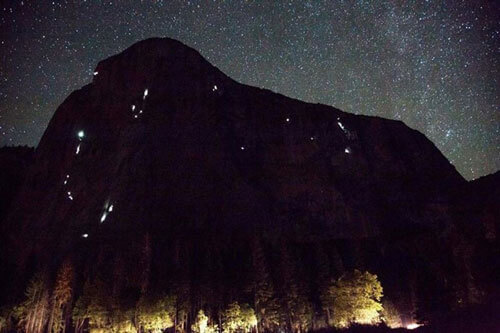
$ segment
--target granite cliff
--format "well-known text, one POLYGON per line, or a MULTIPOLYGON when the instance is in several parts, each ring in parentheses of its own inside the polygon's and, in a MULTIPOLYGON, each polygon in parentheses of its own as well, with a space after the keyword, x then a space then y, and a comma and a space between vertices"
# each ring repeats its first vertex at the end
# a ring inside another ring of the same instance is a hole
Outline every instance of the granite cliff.
MULTIPOLYGON (((319 281, 358 268, 378 274, 386 294, 407 318, 413 316, 417 304, 431 314, 464 302, 474 302, 477 292, 471 263, 478 240, 486 238, 479 230, 474 239, 462 231, 470 227, 470 213, 456 193, 468 185, 437 148, 422 134, 399 121, 350 114, 326 105, 306 103, 266 90, 239 84, 206 61, 199 53, 175 40, 155 38, 142 41, 98 64, 91 83, 72 93, 57 109, 34 154, 34 158, 2 224, 4 231, 2 251, 5 271, 1 291, 9 301, 19 296, 32 273, 43 268, 54 273, 62 262, 70 257, 76 268, 75 290, 81 290, 84 281, 98 275, 108 282, 113 294, 139 295, 141 291, 183 288, 191 316, 201 304, 215 310, 233 299, 251 299, 256 249, 264 253, 264 263, 280 295, 283 257, 289 258, 294 275, 319 314, 319 281)), ((498 217, 492 207, 491 219, 498 217)))

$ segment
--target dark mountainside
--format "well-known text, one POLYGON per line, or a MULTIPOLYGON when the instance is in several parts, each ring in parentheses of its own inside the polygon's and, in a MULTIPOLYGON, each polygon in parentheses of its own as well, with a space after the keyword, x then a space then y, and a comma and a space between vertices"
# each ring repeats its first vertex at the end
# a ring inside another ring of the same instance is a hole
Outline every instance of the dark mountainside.
POLYGON ((14 200, 2 222, 0 304, 19 304, 29 279, 37 272, 44 272, 49 291, 63 262, 69 262, 74 269, 72 304, 80 297, 85 283, 97 285, 124 310, 133 307, 143 295, 175 294, 175 325, 187 331, 200 308, 216 321, 220 311, 233 301, 250 304, 256 311, 260 329, 273 329, 262 312, 261 290, 266 290, 288 316, 283 327, 317 328, 326 326, 320 294, 330 280, 355 269, 376 273, 384 289, 384 298, 394 304, 407 324, 415 317, 431 322, 442 314, 482 300, 498 290, 498 197, 498 174, 468 184, 425 136, 398 121, 349 114, 329 106, 301 102, 269 91, 237 83, 203 59, 199 53, 177 41, 166 39, 147 39, 99 63, 92 83, 72 93, 58 108, 34 153, 34 158, 18 190, 2 191, 0 218, 8 200, 14 200), (311 322, 296 324, 289 296, 311 306, 311 322))
POLYGON ((1 147, 0 152, 0 222, 2 221, 8 210, 11 203, 22 183, 28 167, 33 164, 34 148, 24 147, 1 147))

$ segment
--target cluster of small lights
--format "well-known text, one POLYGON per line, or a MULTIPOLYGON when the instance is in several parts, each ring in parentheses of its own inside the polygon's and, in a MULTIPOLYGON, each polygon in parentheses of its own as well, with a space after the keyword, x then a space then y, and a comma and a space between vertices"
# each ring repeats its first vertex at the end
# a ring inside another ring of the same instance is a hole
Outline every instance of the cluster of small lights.
MULTIPOLYGON (((350 134, 346 127, 339 121, 338 122, 338 124, 340 128, 343 132, 348 138, 349 139, 351 139, 351 136, 348 134, 350 134)), ((343 151, 347 154, 351 154, 352 152, 351 148, 350 147, 346 147, 343 151)), ((290 122, 290 118, 286 116, 285 120, 286 124, 290 122)), ((310 139, 310 141, 314 141, 316 137, 312 136, 308 139, 310 139)), ((240 146, 241 151, 242 150, 245 150, 245 146, 240 146)), ((339 120, 341 119, 339 118, 336 119, 339 120)))
POLYGON ((112 212, 114 208, 113 204, 109 205, 108 206, 108 202, 105 206, 104 211, 101 216, 100 222, 103 223, 106 219, 108 215, 112 212))
MULTIPOLYGON (((114 206, 113 204, 109 204, 109 200, 105 205, 104 210, 102 214, 100 219, 100 223, 103 223, 111 212, 113 212, 114 206)), ((76 154, 78 154, 80 150, 80 147, 84 138, 85 138, 85 134, 84 130, 79 130, 76 135, 79 141, 79 143, 77 147, 76 154)), ((67 198, 72 201, 74 200, 73 194, 70 190, 65 193, 67 194, 67 198)), ((69 180, 71 175, 67 174, 66 175, 63 184, 64 186, 68 185, 69 180)), ((80 236, 83 238, 88 238, 89 234, 85 233, 80 236)), ((147 88, 144 92, 144 99, 148 94, 148 90, 147 88)), ((135 110, 135 105, 132 105, 132 110, 135 110)))
POLYGON ((337 123, 340 128, 341 128, 345 133, 346 129, 343 124, 339 121, 337 123))
MULTIPOLYGON (((78 155, 80 152, 82 142, 85 136, 85 132, 83 130, 79 130, 77 133, 77 137, 79 141, 79 142, 76 148, 75 155, 78 155)), ((73 195, 71 191, 67 191, 67 196, 69 200, 73 201, 74 199, 73 195)), ((63 185, 67 185, 69 181, 70 176, 71 175, 67 174, 63 183, 63 185)))
POLYGON ((429 0, 418 3, 407 1, 229 1, 224 2, 162 1, 139 2, 93 1, 55 1, 7 1, 0 6, 0 52, 3 56, 0 77, 0 145, 26 144, 36 145, 56 108, 70 92, 89 82, 98 73, 93 69, 99 61, 121 51, 136 41, 155 36, 167 36, 178 39, 193 47, 227 74, 241 82, 266 88, 303 100, 333 105, 349 112, 398 119, 427 135, 459 170, 469 180, 500 169, 500 127, 497 115, 499 110, 500 28, 495 1, 477 2, 466 0, 451 1, 444 7, 440 1, 429 0))
POLYGON ((134 119, 138 119, 141 114, 143 114, 143 110, 145 106, 145 101, 149 93, 149 89, 146 88, 143 93, 143 99, 142 108, 137 112, 135 112, 136 108, 136 106, 134 103, 131 107, 131 108, 133 115, 134 119))

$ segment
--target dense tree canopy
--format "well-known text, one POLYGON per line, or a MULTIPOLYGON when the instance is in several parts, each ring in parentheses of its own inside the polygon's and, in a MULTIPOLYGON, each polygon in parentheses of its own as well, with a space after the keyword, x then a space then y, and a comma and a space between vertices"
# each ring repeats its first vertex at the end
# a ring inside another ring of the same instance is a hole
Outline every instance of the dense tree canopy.
POLYGON ((324 291, 323 298, 323 304, 324 308, 330 310, 333 315, 330 319, 330 324, 335 327, 341 328, 346 327, 354 323, 363 324, 375 324, 380 322, 380 313, 382 309, 381 299, 383 294, 383 290, 381 285, 376 276, 368 272, 361 272, 356 270, 352 273, 346 274, 336 280, 324 291))
POLYGON ((199 333, 215 333, 219 332, 219 330, 218 325, 209 323, 209 317, 205 314, 203 310, 199 310, 199 311, 194 322, 191 327, 192 332, 199 333))
POLYGON ((143 236, 137 244, 141 254, 127 259, 118 254, 112 269, 103 264, 97 272, 83 274, 71 260, 66 260, 52 273, 37 273, 27 286, 24 299, 19 301, 13 321, 7 310, 1 322, 3 326, 15 325, 23 332, 60 333, 72 328, 77 333, 87 332, 100 333, 159 333, 168 330, 183 333, 191 332, 202 333, 260 333, 277 331, 299 333, 329 326, 339 328, 355 324, 378 324, 382 320, 390 326, 401 326, 398 310, 388 297, 383 299, 387 309, 382 308, 382 287, 376 275, 358 269, 346 274, 337 249, 324 245, 312 248, 279 240, 275 242, 255 237, 244 251, 227 255, 210 242, 198 252, 174 243, 174 252, 177 257, 165 273, 161 272, 151 259, 155 252, 152 238, 143 236), (138 274, 125 271, 123 266, 128 260, 138 262, 143 269, 138 274), (221 269, 228 266, 235 267, 232 271, 221 269), (152 278, 154 273, 163 278, 152 278))
POLYGON ((47 322, 49 314, 49 295, 47 285, 47 278, 45 272, 39 272, 31 279, 25 293, 25 300, 20 305, 16 307, 15 311, 18 318, 18 326, 24 333, 35 333, 42 332, 47 322))
POLYGON ((175 297, 169 296, 165 296, 157 299, 149 299, 141 298, 137 307, 137 317, 138 325, 146 332, 155 333, 159 333, 168 328, 174 326, 174 311, 175 297))

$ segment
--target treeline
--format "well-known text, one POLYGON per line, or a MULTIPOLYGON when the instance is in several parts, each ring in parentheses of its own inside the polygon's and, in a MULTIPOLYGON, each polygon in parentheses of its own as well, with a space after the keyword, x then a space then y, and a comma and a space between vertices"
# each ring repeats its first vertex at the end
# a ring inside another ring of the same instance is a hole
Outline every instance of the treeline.
MULTIPOLYGON (((276 232, 265 237, 242 233, 224 234, 209 232, 195 234, 169 230, 133 237, 124 237, 125 230, 116 238, 83 237, 69 253, 58 253, 53 266, 33 269, 34 275, 24 289, 24 295, 12 293, 9 303, 0 313, 0 324, 6 332, 16 329, 27 333, 42 332, 256 332, 304 332, 330 327, 341 328, 356 324, 384 324, 391 327, 398 327, 414 321, 416 314, 420 320, 432 320, 430 314, 447 312, 457 301, 460 289, 443 289, 430 268, 439 266, 428 257, 398 257, 399 253, 410 253, 407 249, 387 251, 385 255, 377 249, 377 244, 366 239, 359 242, 348 240, 297 242, 291 237, 278 237, 276 232)), ((460 276, 446 275, 449 283, 460 276)))
POLYGON ((40 272, 33 277, 27 286, 24 301, 10 309, 4 308, 0 322, 0 329, 7 332, 16 330, 28 333, 50 332, 55 333, 72 331, 79 332, 109 333, 162 332, 166 331, 207 333, 224 332, 264 332, 269 331, 306 332, 314 328, 329 326, 337 328, 346 328, 353 324, 377 325, 383 321, 390 325, 395 325, 398 315, 384 309, 381 302, 383 290, 377 276, 367 272, 354 271, 330 282, 321 294, 323 315, 320 320, 314 312, 313 306, 292 283, 286 297, 281 299, 276 297, 272 286, 265 279, 256 281, 253 305, 234 301, 218 312, 206 305, 205 309, 199 309, 195 316, 190 316, 190 311, 178 296, 171 294, 142 292, 137 301, 129 297, 114 297, 111 286, 99 279, 85 282, 81 296, 77 297, 73 288, 74 271, 71 263, 65 262, 60 268, 53 286, 49 287, 46 273, 40 272))

